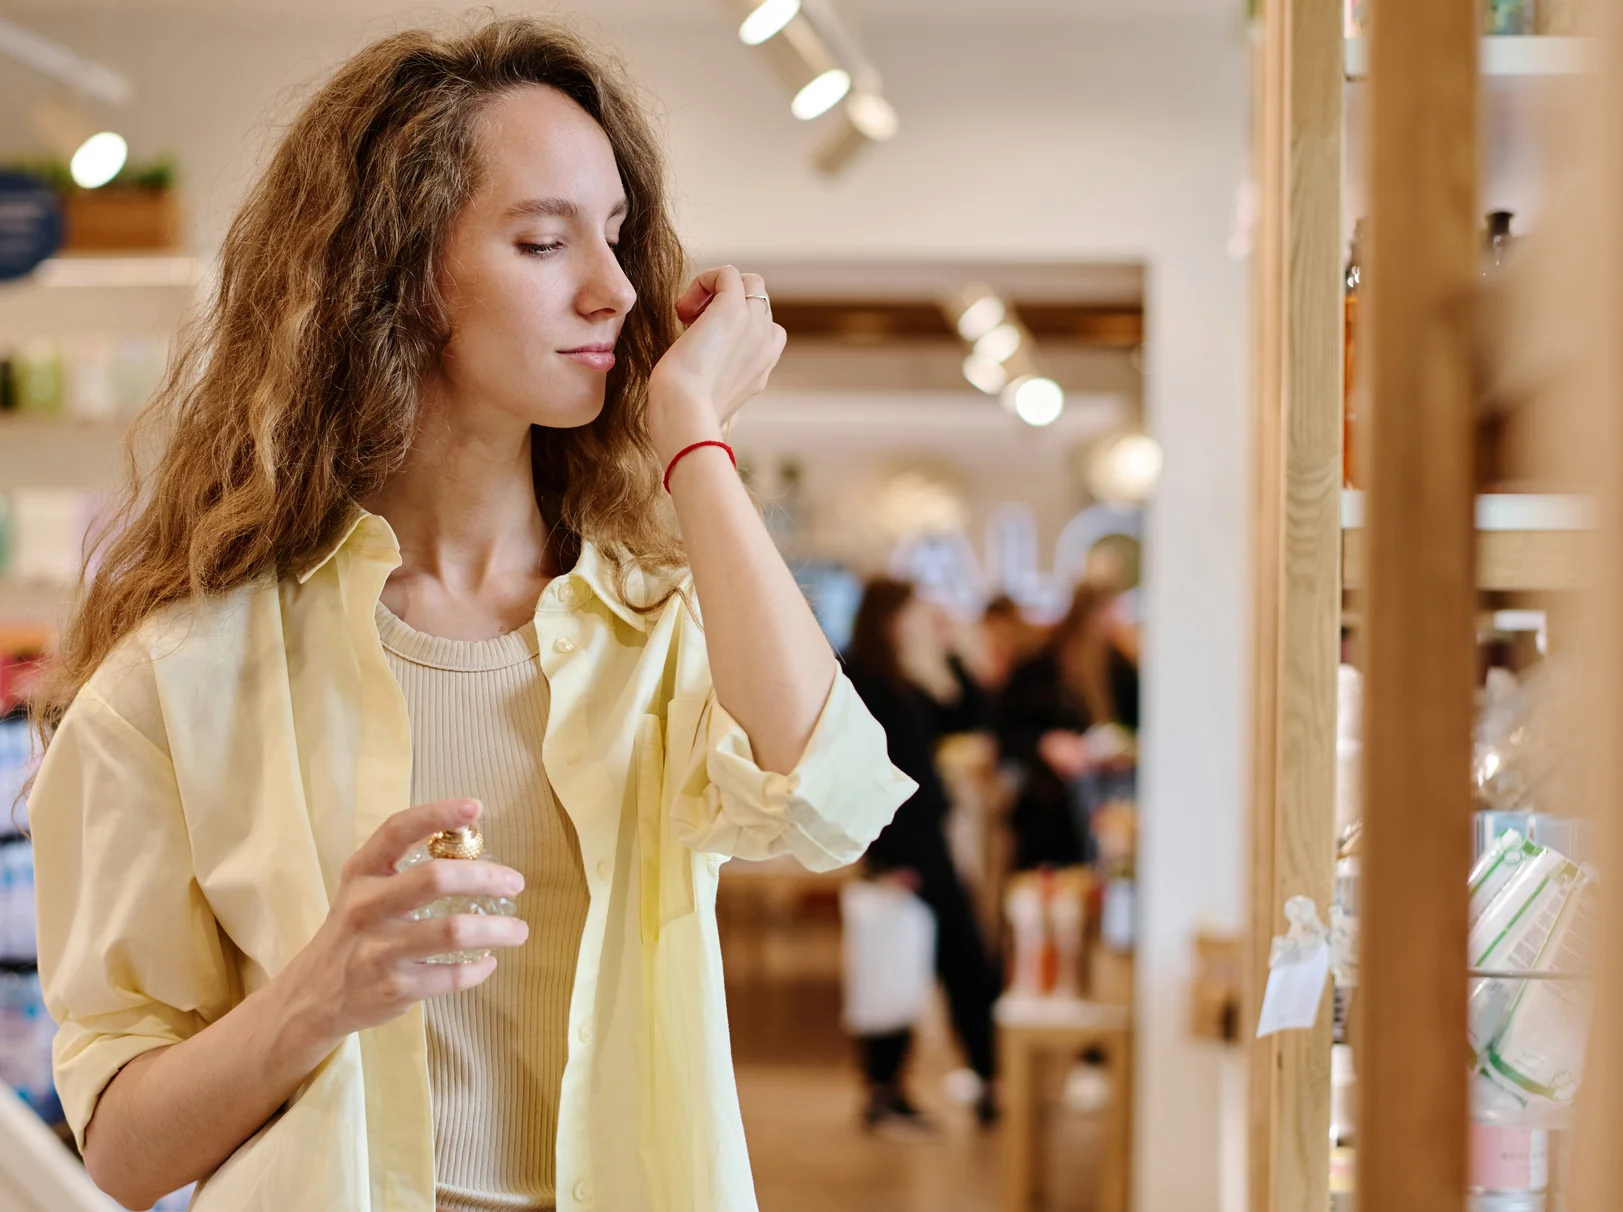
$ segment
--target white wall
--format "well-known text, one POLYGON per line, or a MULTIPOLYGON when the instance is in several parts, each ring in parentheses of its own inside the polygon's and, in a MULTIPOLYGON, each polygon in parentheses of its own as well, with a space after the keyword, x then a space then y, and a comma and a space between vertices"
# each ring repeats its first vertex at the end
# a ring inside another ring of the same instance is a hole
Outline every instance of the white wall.
MULTIPOLYGON (((1190 934, 1197 924, 1242 925, 1244 832, 1241 805, 1246 633, 1248 454, 1245 394, 1246 270, 1224 253, 1235 190, 1245 173, 1247 88, 1244 39, 1237 25, 1010 24, 991 3, 985 22, 869 24, 863 34, 903 120, 902 136, 832 184, 806 167, 807 132, 794 126, 767 71, 713 19, 672 26, 628 19, 608 28, 666 110, 684 233, 692 247, 736 259, 809 257, 1141 259, 1149 269, 1146 416, 1165 453, 1165 473, 1150 525, 1140 971, 1138 1208, 1143 1212, 1203 1212, 1219 1208, 1221 1055, 1184 1039, 1190 934)), ((267 138, 266 110, 381 25, 290 26, 129 15, 27 18, 128 71, 142 99, 124 125, 137 155, 175 148, 182 156, 200 250, 212 246, 267 138)), ((27 140, 17 120, 21 81, 0 81, 0 148, 27 140)))

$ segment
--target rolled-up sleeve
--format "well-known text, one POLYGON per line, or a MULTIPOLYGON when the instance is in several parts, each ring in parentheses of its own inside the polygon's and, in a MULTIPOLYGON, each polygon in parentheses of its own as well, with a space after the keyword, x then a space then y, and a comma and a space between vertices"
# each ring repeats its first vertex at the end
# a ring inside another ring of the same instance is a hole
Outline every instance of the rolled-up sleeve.
POLYGON ((756 764, 747 735, 710 693, 701 699, 674 700, 669 708, 667 736, 676 789, 673 813, 678 838, 696 850, 755 861, 790 854, 811 871, 830 870, 856 861, 917 786, 888 761, 886 735, 862 702, 842 670, 837 674, 802 757, 787 775, 763 770, 756 764))
POLYGON ((149 1049, 181 1042, 227 1011, 233 1002, 235 979, 219 927, 193 876, 189 838, 169 756, 91 690, 82 691, 58 728, 29 797, 29 817, 35 853, 39 970, 47 1010, 59 1027, 53 1046, 53 1073, 65 1113, 80 1148, 101 1093, 124 1064, 149 1049))

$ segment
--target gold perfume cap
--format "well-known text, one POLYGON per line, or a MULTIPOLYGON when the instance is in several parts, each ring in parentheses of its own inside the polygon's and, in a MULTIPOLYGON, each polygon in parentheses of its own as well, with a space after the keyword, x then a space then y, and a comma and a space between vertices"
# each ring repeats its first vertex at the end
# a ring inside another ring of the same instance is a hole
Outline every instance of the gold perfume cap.
POLYGON ((469 860, 479 858, 483 851, 483 838, 477 827, 470 825, 435 833, 429 840, 428 849, 432 858, 461 859, 469 860))

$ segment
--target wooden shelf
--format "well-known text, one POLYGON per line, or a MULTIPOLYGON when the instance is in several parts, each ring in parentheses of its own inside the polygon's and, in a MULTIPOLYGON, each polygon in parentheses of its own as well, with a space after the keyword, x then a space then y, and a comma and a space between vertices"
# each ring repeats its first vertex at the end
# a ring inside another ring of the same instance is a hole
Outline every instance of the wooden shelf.
POLYGON ((171 334, 177 330, 204 280, 203 265, 192 257, 130 255, 104 257, 76 256, 49 258, 28 277, 0 284, 0 345, 42 336, 63 338, 92 333, 137 334, 154 333, 171 334))
MULTIPOLYGON (((1492 36, 1481 38, 1479 45, 1479 70, 1481 75, 1492 78, 1510 78, 1577 75, 1589 70, 1594 59, 1594 47, 1591 40, 1577 37, 1540 36, 1492 36)), ((1345 74, 1348 80, 1364 80, 1368 74, 1368 39, 1354 38, 1345 42, 1345 74)))
POLYGON ((66 488, 99 491, 115 491, 124 481, 123 440, 128 418, 92 419, 66 416, 8 413, 0 415, 0 491, 22 488, 66 488))
POLYGON ((8 633, 22 628, 32 632, 36 629, 56 630, 69 606, 72 591, 70 587, 62 585, 18 582, 0 578, 0 633, 8 633))
MULTIPOLYGON (((1479 531, 1506 532, 1579 531, 1589 529, 1593 524, 1590 505, 1583 498, 1557 494, 1494 493, 1479 495, 1476 502, 1476 527, 1479 531)), ((1344 530, 1359 529, 1364 525, 1364 494, 1361 490, 1347 489, 1341 493, 1341 525, 1344 530)))
POLYGON ((127 254, 123 255, 67 255, 48 258, 27 277, 12 286, 54 288, 163 287, 194 289, 203 278, 204 266, 197 258, 180 255, 127 254))
MULTIPOLYGON (((1571 590, 1583 587, 1592 511, 1588 502, 1578 497, 1543 494, 1487 494, 1477 498, 1476 508, 1478 588, 1487 591, 1530 591, 1571 590)), ((1342 493, 1341 510, 1343 533, 1343 585, 1347 588, 1361 588, 1363 555, 1363 493, 1351 490, 1342 493)))

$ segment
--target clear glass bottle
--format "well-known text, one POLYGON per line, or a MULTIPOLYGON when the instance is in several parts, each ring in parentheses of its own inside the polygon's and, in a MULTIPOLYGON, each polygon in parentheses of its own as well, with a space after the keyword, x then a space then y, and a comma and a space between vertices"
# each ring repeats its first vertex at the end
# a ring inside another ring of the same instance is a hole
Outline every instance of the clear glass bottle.
MULTIPOLYGON (((470 825, 434 834, 425 845, 415 848, 396 865, 397 872, 436 859, 466 861, 471 860, 497 861, 494 856, 485 852, 483 837, 477 827, 470 825)), ((516 904, 508 897, 449 895, 438 899, 414 911, 412 916, 416 920, 465 914, 497 914, 516 917, 516 904)), ((460 963, 473 962, 490 955, 489 949, 460 950, 426 958, 427 963, 460 963)))

